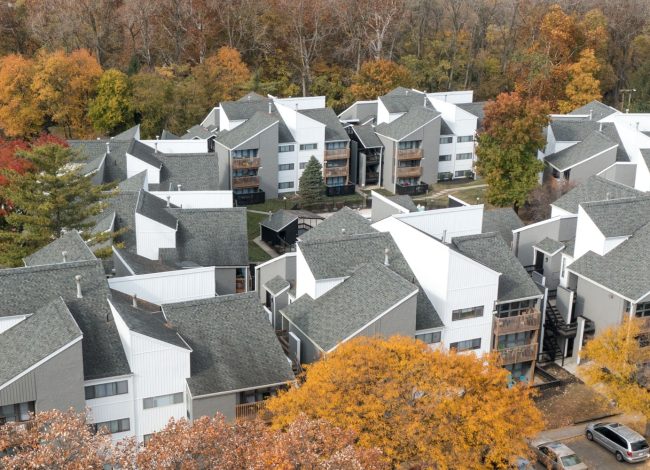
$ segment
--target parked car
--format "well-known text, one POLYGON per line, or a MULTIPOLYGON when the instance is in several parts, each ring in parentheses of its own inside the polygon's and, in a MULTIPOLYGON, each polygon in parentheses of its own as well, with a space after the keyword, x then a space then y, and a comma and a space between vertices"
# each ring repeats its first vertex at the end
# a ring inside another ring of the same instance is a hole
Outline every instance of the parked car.
POLYGON ((539 462, 546 466, 546 468, 556 470, 588 470, 588 466, 582 462, 575 452, 566 445, 558 442, 551 442, 534 447, 539 462))
POLYGON ((624 425, 617 423, 598 423, 594 424, 589 424, 586 429, 586 435, 587 439, 598 443, 615 454, 617 461, 621 462, 626 461, 632 463, 643 461, 650 458, 650 447, 647 441, 642 435, 624 425))

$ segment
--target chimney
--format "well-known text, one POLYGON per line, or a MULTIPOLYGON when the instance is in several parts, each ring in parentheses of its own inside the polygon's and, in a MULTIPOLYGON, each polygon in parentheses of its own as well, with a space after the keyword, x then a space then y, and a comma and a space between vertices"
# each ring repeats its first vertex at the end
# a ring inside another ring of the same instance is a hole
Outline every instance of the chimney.
POLYGON ((423 104, 426 109, 427 106, 427 100, 428 102, 427 97, 425 93, 424 98, 424 104, 423 104))
POLYGON ((405 95, 408 95, 409 94, 409 90, 408 89, 405 91, 405 95))
POLYGON ((389 266, 389 257, 388 259, 389 249, 387 248, 385 248, 384 253, 384 264, 385 266, 389 266))
POLYGON ((343 228, 341 230, 342 235, 345 235, 346 234, 346 230, 347 229, 343 228))
POLYGON ((250 101, 251 99, 250 93, 248 96, 247 94, 247 101, 250 101))
POLYGON ((81 275, 76 275, 75 278, 77 290, 77 298, 81 299, 82 298, 83 298, 81 287, 81 275))
POLYGON ((182 190, 182 184, 178 184, 177 186, 177 190, 180 191, 182 190))
POLYGON ((109 154, 110 154, 110 141, 107 141, 106 144, 106 153, 109 154))
POLYGON ((157 155, 158 151, 158 142, 156 141, 155 140, 154 145, 155 152, 157 155))
POLYGON ((269 100, 268 105, 268 114, 272 114, 272 101, 269 100))
POLYGON ((68 262, 67 261, 67 251, 62 251, 63 264, 64 263, 68 262))
POLYGON ((133 308, 138 308, 137 298, 137 294, 134 293, 132 299, 132 304, 133 308))
POLYGON ((444 243, 446 239, 447 230, 445 230, 447 229, 443 230, 442 238, 442 242, 444 243))
POLYGON ((599 124, 599 130, 601 133, 603 129, 603 125, 602 122, 600 123, 599 124))
POLYGON ((158 141, 160 137, 159 135, 156 135, 156 141, 158 141))
POLYGON ((169 195, 165 198, 167 199, 167 203, 166 207, 168 207, 169 209, 170 205, 170 201, 171 197, 169 195))
POLYGON ((593 118, 593 109, 590 109, 589 112, 589 120, 592 120, 593 118))

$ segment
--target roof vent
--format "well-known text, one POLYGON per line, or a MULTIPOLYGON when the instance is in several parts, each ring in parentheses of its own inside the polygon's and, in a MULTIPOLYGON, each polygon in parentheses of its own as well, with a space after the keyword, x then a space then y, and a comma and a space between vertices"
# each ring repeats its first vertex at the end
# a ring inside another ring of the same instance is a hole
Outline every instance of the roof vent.
POLYGON ((608 192, 606 194, 606 200, 610 200, 611 196, 611 194, 612 193, 608 192))
POLYGON ((137 296, 138 295, 134 293, 132 299, 132 307, 134 308, 138 308, 137 296))
POLYGON ((272 114, 272 101, 269 100, 268 105, 268 114, 272 114))
POLYGON ((177 186, 177 190, 180 191, 182 191, 182 184, 178 184, 177 186))
POLYGON ((75 278, 77 290, 77 298, 81 299, 82 298, 83 298, 81 287, 81 275, 76 275, 75 278))
POLYGON ((347 229, 343 228, 341 230, 342 235, 345 235, 346 234, 346 230, 347 229))
POLYGON ((106 144, 106 153, 109 154, 110 154, 110 141, 107 141, 106 144))
POLYGON ((156 141, 160 139, 160 136, 158 135, 156 135, 156 141))
POLYGON ((446 239, 447 232, 446 228, 444 231, 443 229, 442 238, 442 242, 444 243, 446 239))
POLYGON ((425 93, 424 98, 424 103, 423 105, 426 109, 427 105, 427 100, 428 102, 427 97, 425 93))
POLYGON ((387 248, 385 248, 384 253, 384 264, 385 266, 389 266, 389 257, 388 259, 389 249, 387 248))
POLYGON ((599 131, 602 132, 603 128, 603 123, 601 123, 603 122, 599 123, 599 131))
POLYGON ((408 89, 405 91, 405 95, 408 95, 409 94, 409 90, 408 89))
POLYGON ((247 94, 247 101, 250 101, 251 99, 250 93, 248 96, 247 94))
POLYGON ((158 142, 156 141, 155 140, 154 145, 155 153, 158 153, 158 142))
POLYGON ((167 199, 167 203, 166 207, 169 208, 170 206, 170 202, 171 196, 168 195, 166 198, 167 199))
POLYGON ((63 264, 64 263, 68 262, 67 261, 67 251, 62 251, 63 264))
POLYGON ((593 118, 593 109, 590 109, 589 112, 589 120, 592 120, 593 118))

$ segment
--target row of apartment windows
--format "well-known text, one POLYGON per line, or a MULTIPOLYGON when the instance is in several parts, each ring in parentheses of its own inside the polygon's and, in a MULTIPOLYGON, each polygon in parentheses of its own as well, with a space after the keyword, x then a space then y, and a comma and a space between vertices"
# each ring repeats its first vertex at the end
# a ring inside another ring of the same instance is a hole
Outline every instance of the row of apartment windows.
POLYGON ((473 170, 461 170, 453 172, 438 172, 438 181, 450 180, 454 178, 468 178, 473 176, 473 170))
POLYGON ((399 168, 412 167, 419 167, 420 165, 420 161, 418 160, 404 160, 398 162, 398 166, 399 168))
POLYGON ((513 348, 519 346, 524 346, 530 344, 534 332, 524 332, 502 335, 498 336, 497 349, 504 349, 513 348))
MULTIPOLYGON (((458 136, 457 138, 457 142, 460 143, 469 142, 473 142, 475 138, 471 135, 467 136, 458 136)), ((440 144, 446 144, 453 143, 454 136, 443 136, 441 137, 440 138, 440 144)))
POLYGON ((280 153, 287 152, 293 152, 295 147, 294 145, 280 145, 278 148, 278 152, 280 153))
POLYGON ((119 382, 114 382, 95 385, 87 386, 85 388, 85 398, 86 400, 106 397, 128 393, 128 381, 117 381, 119 382))
MULTIPOLYGON (((458 153, 460 154, 456 154, 456 160, 468 160, 473 158, 473 154, 471 153, 458 153)), ((448 161, 452 161, 452 155, 450 154, 446 154, 442 155, 439 155, 439 161, 442 162, 448 161)))
POLYGON ((143 408, 148 409, 177 404, 183 403, 183 392, 173 393, 175 394, 164 395, 153 397, 143 399, 143 408))
POLYGON ((236 169, 238 170, 233 170, 232 175, 233 177, 252 176, 257 176, 258 174, 258 169, 236 169))
POLYGON ((294 182, 282 182, 278 183, 278 189, 289 189, 294 188, 294 182))
POLYGON ((454 349, 458 352, 480 349, 481 345, 481 338, 474 339, 452 343, 449 345, 450 349, 454 349))
POLYGON ((236 150, 232 151, 232 157, 235 158, 252 158, 257 157, 258 151, 258 149, 244 149, 242 150, 236 150))
POLYGON ((531 299, 517 302, 513 302, 501 304, 497 306, 497 316, 500 318, 504 318, 513 316, 517 316, 521 314, 525 311, 535 306, 536 300, 531 299))
POLYGON ((477 306, 475 307, 461 309, 457 309, 452 311, 452 321, 463 320, 467 319, 474 318, 482 317, 484 312, 484 306, 477 306))
POLYGON ((318 144, 316 143, 311 143, 309 144, 300 144, 300 150, 315 150, 318 148, 318 144))
POLYGON ((290 164, 280 164, 278 165, 278 169, 279 171, 283 171, 294 170, 294 164, 292 163, 288 163, 290 164))
POLYGON ((414 177, 410 177, 408 178, 397 178, 397 184, 403 186, 411 186, 416 185, 419 183, 418 178, 414 177))
POLYGON ((26 402, 9 405, 0 406, 0 424, 3 424, 11 422, 19 422, 28 421, 30 418, 30 413, 34 413, 35 409, 35 404, 34 400, 29 402, 26 402))
POLYGON ((414 141, 407 141, 399 142, 398 148, 400 150, 419 149, 421 146, 421 142, 420 140, 416 140, 414 141))
POLYGON ((326 185, 331 186, 341 186, 345 184, 346 180, 346 178, 341 176, 342 177, 330 177, 326 178, 326 185))
POLYGON ((441 341, 441 333, 442 332, 438 331, 437 332, 433 332, 421 334, 417 334, 415 335, 415 339, 420 340, 427 344, 431 344, 440 343, 441 341))
POLYGON ((97 423, 93 423, 92 427, 95 433, 102 428, 107 428, 108 432, 112 434, 121 432, 125 432, 130 430, 130 418, 121 419, 103 422, 97 423))
POLYGON ((328 150, 332 150, 343 149, 347 148, 347 143, 343 141, 339 141, 341 142, 332 142, 326 143, 326 149, 328 150))

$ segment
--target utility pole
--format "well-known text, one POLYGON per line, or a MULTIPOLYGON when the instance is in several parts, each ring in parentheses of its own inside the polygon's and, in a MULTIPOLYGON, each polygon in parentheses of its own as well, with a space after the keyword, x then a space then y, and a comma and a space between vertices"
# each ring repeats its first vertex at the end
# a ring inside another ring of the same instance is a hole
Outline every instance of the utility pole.
POLYGON ((631 103, 632 93, 636 92, 638 90, 634 89, 622 89, 618 91, 621 93, 622 97, 622 103, 621 101, 623 108, 625 105, 625 95, 627 92, 628 96, 628 104, 626 109, 625 107, 625 112, 628 113, 630 108, 631 103))

